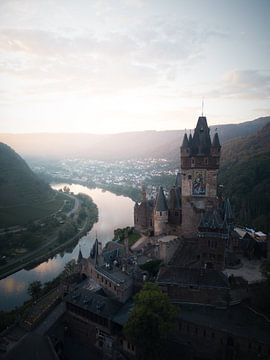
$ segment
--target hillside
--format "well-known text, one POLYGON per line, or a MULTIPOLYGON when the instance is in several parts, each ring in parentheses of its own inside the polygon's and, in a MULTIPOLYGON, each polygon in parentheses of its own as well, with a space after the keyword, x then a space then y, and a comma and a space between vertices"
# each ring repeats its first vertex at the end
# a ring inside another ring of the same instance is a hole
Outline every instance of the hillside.
MULTIPOLYGON (((178 161, 179 157, 179 149, 185 130, 173 130, 171 131, 148 131, 101 135, 89 134, 0 134, 0 140, 11 145, 15 150, 24 156, 38 157, 53 158, 58 158, 72 157, 70 158, 82 157, 100 160, 133 159, 154 157, 155 158, 165 158, 178 161)), ((262 128, 266 123, 270 121, 270 117, 264 117, 239 124, 219 125, 210 127, 212 135, 217 127, 221 142, 223 143, 228 140, 249 135, 262 128)))
POLYGON ((222 157, 219 180, 224 186, 224 193, 229 196, 234 207, 236 220, 242 224, 251 225, 267 232, 270 232, 270 140, 270 122, 260 130, 254 134, 249 136, 229 141, 225 143, 222 149, 222 157))
POLYGON ((37 177, 30 169, 24 160, 13 150, 8 146, 0 142, 0 228, 16 225, 22 225, 34 219, 45 216, 58 209, 63 205, 63 198, 55 192, 46 184, 37 177))

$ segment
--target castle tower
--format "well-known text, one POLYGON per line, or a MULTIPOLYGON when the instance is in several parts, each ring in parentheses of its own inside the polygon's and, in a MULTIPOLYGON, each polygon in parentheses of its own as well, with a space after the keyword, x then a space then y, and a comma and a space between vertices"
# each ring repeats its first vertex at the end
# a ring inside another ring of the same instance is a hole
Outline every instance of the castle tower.
POLYGON ((211 143, 210 130, 207 123, 206 117, 200 115, 193 136, 191 134, 188 139, 187 134, 185 134, 181 148, 182 206, 182 234, 188 237, 194 235, 197 231, 198 226, 201 218, 201 214, 207 210, 214 209, 217 205, 217 177, 219 166, 220 152, 221 148, 217 132, 211 143))
POLYGON ((156 200, 156 202, 154 210, 154 235, 156 236, 167 233, 168 213, 168 208, 166 199, 162 187, 160 187, 159 190, 156 200))

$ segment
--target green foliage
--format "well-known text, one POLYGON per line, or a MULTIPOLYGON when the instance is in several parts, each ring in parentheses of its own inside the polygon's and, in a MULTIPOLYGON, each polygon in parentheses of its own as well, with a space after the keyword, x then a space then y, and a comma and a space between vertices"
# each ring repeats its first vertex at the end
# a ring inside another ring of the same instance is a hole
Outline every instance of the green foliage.
POLYGON ((33 300, 36 300, 39 296, 40 295, 42 290, 42 286, 41 282, 37 280, 29 284, 28 290, 27 290, 29 295, 31 296, 33 300))
POLYGON ((270 123, 260 131, 254 135, 229 142, 225 144, 222 150, 222 163, 219 178, 219 182, 224 185, 224 189, 225 195, 229 197, 234 208, 236 221, 242 225, 252 226, 258 229, 266 232, 270 232, 270 144, 269 140, 270 136, 270 123))
POLYGON ((129 319, 124 328, 124 332, 127 337, 136 347, 138 358, 150 360, 153 359, 165 359, 166 340, 169 332, 173 330, 176 316, 177 314, 177 310, 170 302, 167 295, 163 294, 156 284, 150 283, 146 283, 141 291, 135 295, 135 304, 129 319))
POLYGON ((155 277, 156 276, 158 272, 162 261, 160 260, 151 260, 140 266, 141 269, 148 272, 151 277, 155 277))
POLYGON ((140 238, 140 234, 135 231, 134 227, 131 227, 127 226, 129 227, 115 229, 114 232, 114 239, 112 240, 116 240, 120 242, 118 243, 124 243, 124 239, 128 237, 128 242, 130 247, 131 246, 140 238))

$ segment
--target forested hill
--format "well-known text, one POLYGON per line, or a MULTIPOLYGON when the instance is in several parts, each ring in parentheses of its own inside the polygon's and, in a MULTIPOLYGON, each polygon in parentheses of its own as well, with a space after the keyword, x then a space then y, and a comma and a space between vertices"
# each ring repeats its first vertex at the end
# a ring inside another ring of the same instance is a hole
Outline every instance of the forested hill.
POLYGON ((26 223, 40 216, 45 216, 51 210, 44 204, 49 204, 49 208, 54 207, 56 193, 46 184, 35 175, 22 158, 13 150, 8 146, 0 142, 0 228, 3 227, 26 223))
POLYGON ((254 134, 247 137, 232 140, 225 143, 222 148, 222 158, 220 171, 219 182, 224 185, 224 191, 230 198, 234 208, 237 221, 244 225, 254 226, 255 228, 270 232, 270 122, 266 126, 254 134))

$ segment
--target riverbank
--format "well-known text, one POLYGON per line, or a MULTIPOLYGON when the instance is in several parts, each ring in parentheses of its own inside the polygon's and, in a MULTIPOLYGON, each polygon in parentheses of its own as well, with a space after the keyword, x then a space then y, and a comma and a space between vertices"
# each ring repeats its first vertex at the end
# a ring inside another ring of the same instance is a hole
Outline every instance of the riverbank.
MULTIPOLYGON (((33 265, 35 258, 31 261, 31 265, 6 277, 0 281, 0 310, 9 311, 22 305, 26 301, 30 299, 27 290, 30 284, 35 281, 39 281, 44 285, 58 276, 63 270, 65 266, 69 261, 77 259, 80 249, 84 258, 88 257, 96 237, 102 242, 103 246, 114 238, 114 230, 118 228, 123 228, 133 225, 133 213, 134 203, 130 198, 122 196, 118 196, 108 191, 104 191, 100 188, 90 189, 82 185, 74 184, 61 183, 52 185, 53 188, 58 191, 69 185, 70 192, 76 195, 80 193, 89 196, 97 206, 98 210, 98 221, 94 223, 92 229, 84 236, 66 246, 64 238, 64 247, 54 255, 42 262, 39 261, 36 266, 33 265)), ((84 220, 77 231, 82 231, 84 220)), ((65 236, 63 233, 60 237, 65 236)), ((57 246, 61 246, 60 242, 57 246)))
POLYGON ((83 195, 78 195, 74 204, 75 211, 71 210, 69 212, 72 219, 67 221, 60 227, 55 228, 55 231, 50 240, 40 248, 26 254, 15 260, 12 264, 8 264, 0 267, 0 280, 24 268, 31 268, 46 260, 75 243, 91 229, 93 225, 97 220, 98 216, 98 211, 97 207, 93 202, 91 198, 83 195), (71 224, 76 233, 75 236, 72 230, 71 224))

